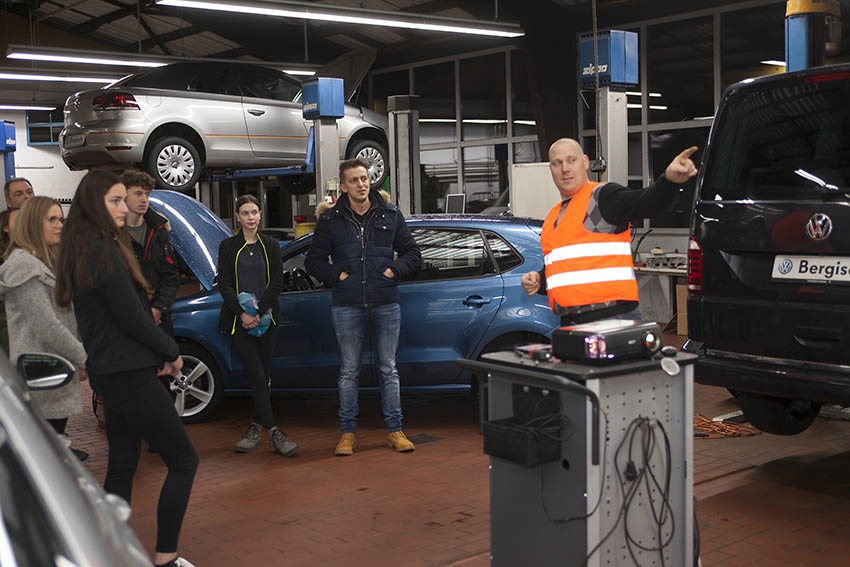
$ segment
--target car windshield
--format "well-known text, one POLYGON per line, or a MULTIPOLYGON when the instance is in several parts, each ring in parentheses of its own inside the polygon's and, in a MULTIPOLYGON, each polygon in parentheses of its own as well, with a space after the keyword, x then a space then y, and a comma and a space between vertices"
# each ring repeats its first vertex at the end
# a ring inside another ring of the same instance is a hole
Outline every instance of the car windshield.
POLYGON ((714 138, 701 189, 702 200, 822 200, 832 193, 842 195, 850 180, 850 73, 839 72, 830 74, 799 78, 778 83, 773 82, 754 88, 742 88, 728 99, 719 129, 714 138))

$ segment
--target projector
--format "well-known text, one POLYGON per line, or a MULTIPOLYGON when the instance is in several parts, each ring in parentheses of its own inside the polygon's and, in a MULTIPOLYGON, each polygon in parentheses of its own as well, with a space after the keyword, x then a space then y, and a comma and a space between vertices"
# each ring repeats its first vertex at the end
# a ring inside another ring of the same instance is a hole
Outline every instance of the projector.
POLYGON ((615 319, 591 323, 561 327, 553 331, 551 341, 553 354, 559 359, 599 363, 610 363, 626 359, 649 358, 662 347, 660 327, 657 323, 615 319))

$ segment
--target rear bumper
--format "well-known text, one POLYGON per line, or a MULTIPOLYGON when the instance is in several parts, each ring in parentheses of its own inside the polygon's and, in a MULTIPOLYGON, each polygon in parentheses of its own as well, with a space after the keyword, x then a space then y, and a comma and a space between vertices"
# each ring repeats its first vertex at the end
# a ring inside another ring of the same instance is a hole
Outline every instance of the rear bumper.
POLYGON ((835 404, 850 405, 850 367, 834 365, 816 364, 799 361, 782 361, 765 357, 746 360, 718 356, 704 350, 694 341, 689 341, 684 350, 702 355, 695 364, 694 375, 695 381, 702 384, 784 398, 803 399, 835 404))
POLYGON ((143 158, 144 142, 144 132, 115 132, 104 130, 87 129, 80 133, 63 131, 60 135, 60 153, 63 160, 70 169, 75 170, 101 165, 141 163, 143 158), (66 137, 84 135, 82 146, 66 147, 65 141, 66 137))

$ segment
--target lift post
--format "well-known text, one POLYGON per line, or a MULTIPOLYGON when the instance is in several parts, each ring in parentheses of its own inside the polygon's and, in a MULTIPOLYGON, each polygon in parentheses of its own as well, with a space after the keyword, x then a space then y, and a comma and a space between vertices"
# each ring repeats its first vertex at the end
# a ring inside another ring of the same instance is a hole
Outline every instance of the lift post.
POLYGON ((0 142, 0 151, 3 155, 3 160, 4 182, 15 177, 15 166, 14 153, 16 149, 16 141, 15 122, 11 121, 3 121, 3 136, 0 142))
POLYGON ((313 121, 314 151, 316 182, 316 202, 320 202, 329 191, 336 191, 339 184, 337 169, 339 164, 339 134, 337 119, 344 117, 344 94, 343 79, 319 77, 302 82, 302 114, 304 118, 313 121))
POLYGON ((419 150, 419 97, 414 95, 399 95, 388 97, 390 160, 390 173, 396 204, 405 216, 422 212, 421 180, 419 150))
POLYGON ((787 71, 795 71, 825 65, 825 55, 836 53, 840 48, 841 26, 841 17, 840 4, 834 0, 788 0, 786 4, 785 29, 785 54, 787 71))

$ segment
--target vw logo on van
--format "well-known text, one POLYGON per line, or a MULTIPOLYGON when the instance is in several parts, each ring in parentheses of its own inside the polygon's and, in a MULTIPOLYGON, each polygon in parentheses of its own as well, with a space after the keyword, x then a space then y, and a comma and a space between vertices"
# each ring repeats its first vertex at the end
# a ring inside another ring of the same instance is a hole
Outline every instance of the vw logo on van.
POLYGON ((793 261, 786 258, 781 261, 777 268, 780 274, 786 275, 792 271, 793 267, 793 261))
POLYGON ((806 225, 806 233, 811 240, 824 240, 829 237, 832 231, 832 221, 827 215, 820 213, 816 213, 811 216, 806 225))

